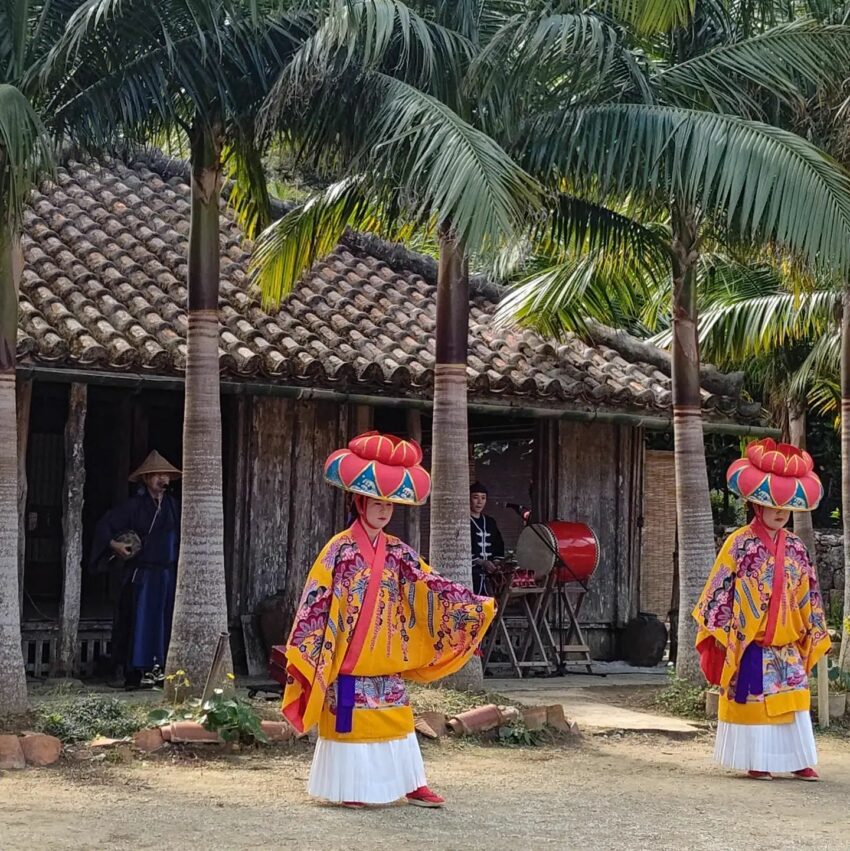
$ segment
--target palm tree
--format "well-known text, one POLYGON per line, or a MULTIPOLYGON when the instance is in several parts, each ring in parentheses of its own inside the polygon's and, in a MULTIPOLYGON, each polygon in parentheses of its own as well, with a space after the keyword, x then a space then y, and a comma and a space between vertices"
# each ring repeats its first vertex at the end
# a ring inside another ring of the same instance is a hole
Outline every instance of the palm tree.
MULTIPOLYGON (((846 269, 850 203, 848 178, 830 159, 798 136, 761 121, 770 109, 777 112, 812 86, 834 79, 848 60, 848 29, 805 22, 784 23, 744 38, 721 3, 697 3, 688 27, 673 29, 667 43, 649 45, 657 57, 648 61, 645 90, 624 90, 618 99, 591 105, 571 99, 530 120, 521 143, 528 154, 519 160, 534 174, 561 181, 597 201, 629 197, 639 213, 638 199, 656 218, 665 206, 669 211, 667 250, 672 293, 673 391, 680 577, 680 612, 690 612, 704 583, 715 554, 701 418, 697 296, 697 267, 707 227, 732 239, 777 244, 815 266, 830 262, 839 270, 846 269), (790 186, 801 190, 794 198, 790 186)), ((692 618, 681 617, 679 623, 678 675, 695 680, 700 678, 692 618)))
MULTIPOLYGON (((813 368, 811 355, 814 346, 835 330, 840 306, 839 287, 834 279, 799 280, 793 269, 781 272, 775 266, 741 262, 723 255, 713 254, 700 257, 700 316, 698 333, 702 352, 721 368, 745 369, 753 383, 762 387, 762 396, 775 422, 781 425, 784 440, 805 448, 810 393, 823 382, 813 368)), ((804 541, 813 559, 816 551, 811 513, 803 512, 794 514, 794 529, 804 541)), ((659 345, 670 345, 669 332, 655 338, 659 345)))
MULTIPOLYGON (((478 125, 478 103, 464 91, 464 78, 486 35, 501 19, 503 3, 469 0, 402 3, 395 0, 331 0, 322 23, 268 106, 269 122, 274 127, 280 114, 301 146, 301 156, 317 159, 343 178, 271 227, 259 242, 255 259, 266 298, 277 301, 317 257, 332 249, 348 224, 400 239, 415 227, 434 235, 439 245, 432 460, 433 481, 430 557, 441 573, 471 586, 471 554, 468 530, 467 399, 468 278, 470 256, 516 237, 536 200, 537 186, 478 125), (292 128, 290 103, 292 98, 310 98, 303 127, 292 128)), ((456 684, 480 685, 480 665, 469 665, 456 684)))
POLYGON ((21 649, 18 562, 18 533, 15 375, 18 313, 18 289, 23 263, 20 241, 24 204, 31 189, 52 167, 51 142, 38 115, 44 99, 35 79, 35 73, 47 50, 76 4, 3 0, 0 4, 0 436, 0 608, 0 705, 6 713, 25 712, 27 705, 26 679, 21 649))
MULTIPOLYGON (((286 80, 288 94, 309 92, 308 122, 300 134, 302 156, 319 158, 345 177, 322 197, 313 198, 263 235, 256 257, 263 290, 271 301, 279 300, 314 258, 331 249, 347 224, 398 238, 409 232, 402 224, 429 231, 439 243, 432 469, 434 478, 430 554, 439 569, 456 580, 471 584, 471 557, 467 527, 468 487, 467 449, 466 382, 470 261, 515 241, 533 219, 539 188, 504 152, 513 132, 510 116, 498 113, 507 103, 491 62, 505 33, 529 7, 548 13, 548 3, 521 3, 510 0, 411 0, 330 0, 323 23, 286 80), (302 85, 290 86, 294 76, 302 85)), ((596 14, 587 15, 579 13, 562 16, 538 45, 567 59, 579 57, 582 74, 598 66, 601 57, 620 74, 624 64, 616 59, 617 41, 596 14)), ((686 12, 690 2, 614 0, 600 5, 627 15, 643 26, 659 16, 672 21, 686 12)), ((291 131, 287 98, 272 97, 269 115, 283 114, 291 131)), ((470 683, 478 680, 475 672, 466 671, 470 683)))
POLYGON ((50 61, 57 124, 87 146, 142 143, 158 134, 182 135, 188 142, 191 170, 191 223, 188 258, 188 344, 184 417, 182 531, 172 635, 166 671, 185 670, 193 688, 200 689, 211 663, 219 634, 227 629, 223 541, 223 517, 219 367, 219 213, 224 168, 229 166, 238 180, 247 181, 239 196, 259 199, 259 206, 245 215, 256 223, 264 222, 262 203, 267 197, 253 119, 275 76, 306 37, 310 21, 300 12, 279 11, 274 4, 228 0, 170 0, 163 2, 114 3, 110 0, 86 0, 72 18, 50 61))

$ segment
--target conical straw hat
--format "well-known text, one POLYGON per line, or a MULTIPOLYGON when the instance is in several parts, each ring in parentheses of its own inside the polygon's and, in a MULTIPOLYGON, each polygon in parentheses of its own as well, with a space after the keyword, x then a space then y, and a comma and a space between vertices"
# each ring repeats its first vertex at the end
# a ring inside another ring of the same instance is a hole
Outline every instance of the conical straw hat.
POLYGON ((129 482, 136 482, 146 475, 156 473, 168 474, 172 480, 180 478, 182 474, 180 470, 172 465, 157 452, 153 450, 144 461, 129 477, 129 482))

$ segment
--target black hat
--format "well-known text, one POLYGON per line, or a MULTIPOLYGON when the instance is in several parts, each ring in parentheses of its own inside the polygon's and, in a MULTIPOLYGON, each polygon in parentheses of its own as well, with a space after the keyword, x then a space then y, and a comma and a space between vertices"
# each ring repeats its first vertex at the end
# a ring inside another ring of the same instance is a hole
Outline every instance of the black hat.
POLYGON ((488 491, 486 487, 482 484, 477 481, 470 485, 470 494, 477 493, 488 495, 488 491))

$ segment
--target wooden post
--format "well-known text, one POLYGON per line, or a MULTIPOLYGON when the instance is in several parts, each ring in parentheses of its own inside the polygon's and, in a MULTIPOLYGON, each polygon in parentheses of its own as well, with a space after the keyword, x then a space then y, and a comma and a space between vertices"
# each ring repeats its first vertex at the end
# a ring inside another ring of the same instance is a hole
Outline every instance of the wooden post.
POLYGON ((250 474, 252 455, 252 397, 239 397, 236 401, 230 434, 229 468, 225 480, 225 531, 229 613, 233 620, 244 614, 245 586, 249 537, 247 533, 251 483, 250 474))
POLYGON ((65 469, 62 512, 63 540, 63 582, 60 606, 59 640, 53 674, 72 677, 76 655, 79 622, 82 569, 82 515, 85 475, 84 450, 85 421, 87 406, 87 385, 74 383, 70 387, 67 419, 65 429, 65 469))
POLYGON ((827 729, 830 723, 829 706, 829 690, 828 667, 827 657, 823 656, 819 661, 816 667, 817 671, 818 693, 818 723, 821 729, 827 729))
MULTIPOLYGON (((421 509, 417 507, 408 507, 406 511, 406 519, 405 540, 408 545, 414 549, 417 553, 421 551, 421 509)), ((422 439, 422 432, 421 411, 410 408, 407 412, 407 436, 421 445, 422 439)))
POLYGON ((28 489, 26 461, 27 457, 32 391, 33 387, 31 379, 17 382, 17 448, 18 454, 17 477, 18 521, 18 558, 19 602, 21 617, 23 613, 24 589, 26 555, 26 525, 27 521, 26 512, 28 489))

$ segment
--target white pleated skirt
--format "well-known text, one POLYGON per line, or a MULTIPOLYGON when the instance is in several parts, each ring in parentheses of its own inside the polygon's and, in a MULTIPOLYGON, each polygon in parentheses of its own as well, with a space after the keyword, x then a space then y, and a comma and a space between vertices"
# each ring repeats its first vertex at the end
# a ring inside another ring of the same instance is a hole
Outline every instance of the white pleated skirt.
POLYGON ((404 738, 372 743, 357 743, 341 742, 318 738, 308 781, 308 794, 333 802, 358 802, 368 804, 384 804, 393 802, 422 786, 427 785, 424 766, 416 734, 412 732, 404 738))
POLYGON ((715 761, 727 768, 746 771, 791 772, 814 766, 817 762, 817 753, 809 711, 797 711, 792 723, 773 725, 750 725, 730 723, 722 721, 718 722, 715 752, 715 761))

